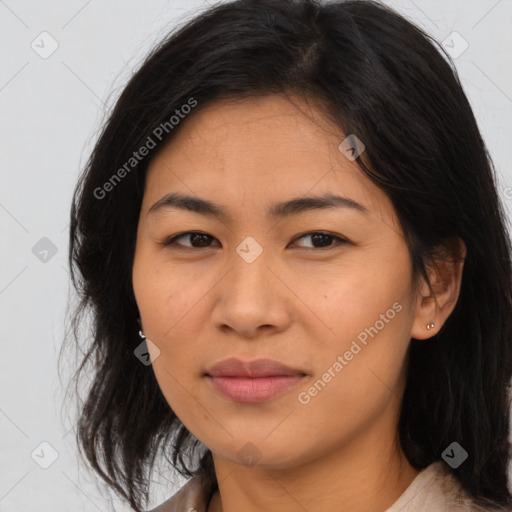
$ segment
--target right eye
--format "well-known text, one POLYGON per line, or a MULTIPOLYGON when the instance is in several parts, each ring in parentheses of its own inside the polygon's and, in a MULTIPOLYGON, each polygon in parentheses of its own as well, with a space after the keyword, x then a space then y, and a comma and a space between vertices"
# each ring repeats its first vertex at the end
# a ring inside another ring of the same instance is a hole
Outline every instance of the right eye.
POLYGON ((174 236, 166 240, 161 244, 166 247, 174 245, 192 249, 208 248, 211 247, 208 243, 215 239, 214 237, 205 233, 199 232, 186 232, 174 236), (190 245, 178 243, 176 241, 180 239, 185 239, 189 241, 190 245))

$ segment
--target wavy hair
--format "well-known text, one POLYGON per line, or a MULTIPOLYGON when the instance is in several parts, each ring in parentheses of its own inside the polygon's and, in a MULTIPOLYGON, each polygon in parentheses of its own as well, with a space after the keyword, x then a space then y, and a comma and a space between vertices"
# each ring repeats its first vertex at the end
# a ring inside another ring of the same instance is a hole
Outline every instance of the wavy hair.
POLYGON ((137 308, 131 278, 138 221, 147 167, 160 148, 170 141, 187 119, 172 128, 169 119, 193 99, 198 104, 189 115, 224 97, 238 99, 271 94, 298 94, 323 106, 323 113, 346 134, 354 134, 366 144, 365 158, 356 158, 360 169, 391 198, 403 230, 416 277, 425 276, 428 262, 449 238, 460 237, 467 249, 458 303, 440 331, 427 342, 411 339, 406 382, 397 434, 408 461, 419 470, 440 459, 443 450, 455 440, 470 454, 466 462, 451 471, 475 501, 492 509, 512 504, 506 476, 509 459, 510 382, 512 373, 512 286, 511 245, 503 208, 497 193, 495 169, 452 61, 436 40, 395 11, 375 1, 265 0, 235 0, 212 7, 175 29, 153 49, 127 83, 104 125, 76 186, 71 207, 69 261, 73 285, 80 299, 72 314, 69 336, 83 353, 72 383, 87 375, 90 383, 78 420, 77 441, 90 466, 137 512, 148 501, 150 476, 160 454, 184 477, 203 474, 213 490, 217 485, 210 451, 185 428, 164 398, 152 370, 133 355, 140 342, 137 308), (144 159, 130 160, 150 136, 156 145, 144 159), (87 337, 80 336, 80 326, 88 325, 87 337))

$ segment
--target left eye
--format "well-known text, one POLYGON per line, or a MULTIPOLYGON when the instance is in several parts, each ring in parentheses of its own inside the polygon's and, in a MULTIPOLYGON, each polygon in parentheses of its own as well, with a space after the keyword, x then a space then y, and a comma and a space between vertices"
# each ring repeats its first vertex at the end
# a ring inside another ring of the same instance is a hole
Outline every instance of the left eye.
POLYGON ((347 243, 347 240, 338 236, 332 234, 319 232, 315 232, 311 233, 308 233, 296 238, 297 241, 303 238, 309 238, 313 244, 317 243, 320 245, 312 247, 314 248, 320 249, 329 248, 332 246, 332 241, 337 241, 340 243, 347 243))
MULTIPOLYGON (((208 244, 213 240, 217 240, 213 236, 200 232, 187 232, 175 236, 164 242, 163 243, 164 246, 170 246, 175 245, 187 248, 198 249, 212 247, 208 244), (191 245, 180 244, 176 241, 182 238, 188 240, 191 245), (196 243, 199 245, 194 245, 196 243)), ((302 247, 302 248, 325 249, 331 248, 333 245, 332 241, 337 241, 339 243, 349 243, 346 239, 329 233, 317 232, 311 232, 298 237, 294 240, 299 240, 309 238, 313 245, 313 247, 302 247)))

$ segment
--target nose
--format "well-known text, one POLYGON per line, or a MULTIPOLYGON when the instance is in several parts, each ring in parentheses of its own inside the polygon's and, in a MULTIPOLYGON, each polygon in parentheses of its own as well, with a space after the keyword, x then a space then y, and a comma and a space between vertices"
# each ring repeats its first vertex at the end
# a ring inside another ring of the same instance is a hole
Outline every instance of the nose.
POLYGON ((212 314, 212 320, 216 328, 225 332, 232 331, 243 337, 252 339, 264 332, 277 332, 285 330, 290 325, 292 314, 291 310, 293 295, 283 282, 285 279, 274 269, 279 266, 272 262, 268 252, 264 250, 258 258, 250 263, 246 261, 235 252, 230 261, 231 269, 215 289, 216 296, 212 314))

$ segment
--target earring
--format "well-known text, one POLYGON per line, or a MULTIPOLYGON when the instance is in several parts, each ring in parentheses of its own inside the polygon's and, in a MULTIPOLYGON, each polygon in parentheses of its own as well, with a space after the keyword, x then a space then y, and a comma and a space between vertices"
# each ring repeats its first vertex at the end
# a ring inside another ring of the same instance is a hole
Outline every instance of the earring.
POLYGON ((428 323, 430 324, 426 324, 427 331, 428 330, 429 330, 435 327, 435 324, 433 323, 428 323))
POLYGON ((146 337, 142 330, 139 330, 139 336, 143 339, 147 338, 146 337))

